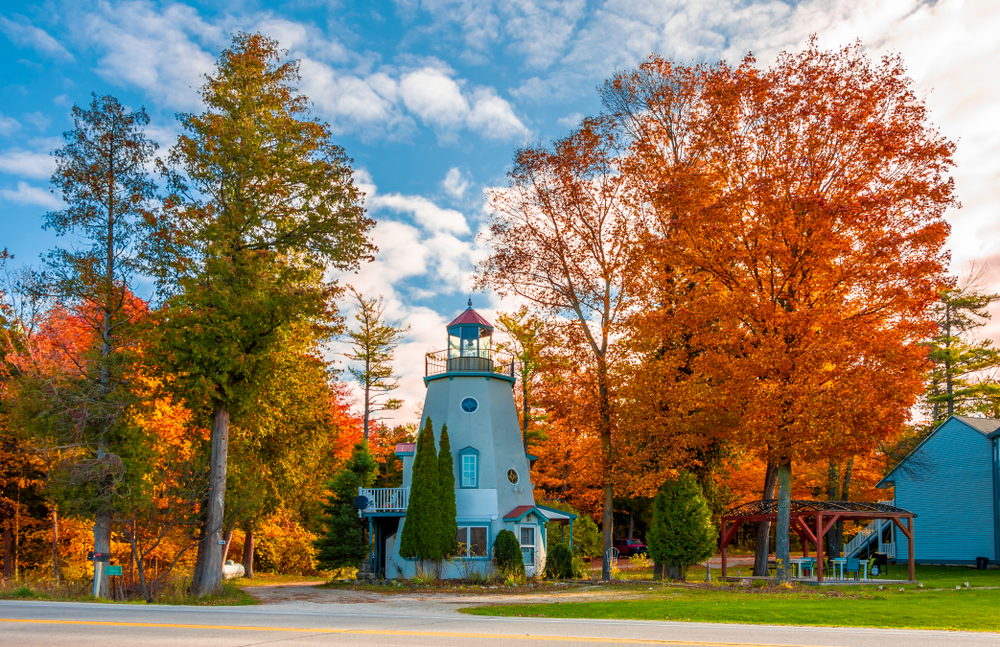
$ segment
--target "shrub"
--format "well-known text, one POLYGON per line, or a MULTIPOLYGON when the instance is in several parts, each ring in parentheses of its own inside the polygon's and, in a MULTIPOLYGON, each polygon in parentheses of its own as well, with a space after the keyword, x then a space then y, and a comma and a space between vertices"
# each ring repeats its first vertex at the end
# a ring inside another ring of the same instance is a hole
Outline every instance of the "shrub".
POLYGON ((519 574, 522 578, 525 573, 523 560, 520 545, 514 533, 508 530, 503 530, 498 533, 493 545, 493 563, 499 573, 505 576, 519 574))
POLYGON ((557 544, 554 548, 548 555, 546 562, 546 577, 561 579, 567 579, 572 578, 574 574, 573 563, 573 555, 566 544, 557 544))
POLYGON ((655 499, 653 505, 652 523, 647 536, 649 554, 656 563, 663 564, 666 575, 671 579, 684 580, 687 566, 704 561, 714 553, 716 546, 716 532, 711 520, 711 511, 694 476, 683 471, 677 479, 667 481, 655 499))
POLYGON ((400 533, 399 553, 403 558, 436 561, 442 559, 445 553, 442 539, 441 516, 440 471, 431 418, 427 417, 423 428, 418 435, 416 452, 412 469, 411 484, 407 510, 400 533))
POLYGON ((317 551, 315 547, 317 536, 307 530, 286 511, 280 508, 277 513, 261 522, 255 534, 257 541, 256 551, 262 572, 301 575, 314 575, 316 571, 317 551))

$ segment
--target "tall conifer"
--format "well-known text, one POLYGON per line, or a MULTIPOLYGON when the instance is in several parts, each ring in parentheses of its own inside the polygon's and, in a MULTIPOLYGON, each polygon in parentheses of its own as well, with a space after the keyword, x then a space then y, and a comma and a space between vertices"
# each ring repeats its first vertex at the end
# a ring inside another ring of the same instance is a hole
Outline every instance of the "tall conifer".
POLYGON ((431 418, 427 418, 424 426, 418 436, 407 511, 400 537, 400 555, 405 558, 413 558, 436 561, 444 557, 439 538, 441 532, 438 509, 440 500, 439 487, 439 470, 431 418))
POLYGON ((457 508, 455 488, 455 479, 453 458, 450 447, 450 443, 446 424, 442 426, 439 444, 439 478, 440 504, 437 508, 441 532, 439 537, 441 549, 445 557, 457 554, 457 508))

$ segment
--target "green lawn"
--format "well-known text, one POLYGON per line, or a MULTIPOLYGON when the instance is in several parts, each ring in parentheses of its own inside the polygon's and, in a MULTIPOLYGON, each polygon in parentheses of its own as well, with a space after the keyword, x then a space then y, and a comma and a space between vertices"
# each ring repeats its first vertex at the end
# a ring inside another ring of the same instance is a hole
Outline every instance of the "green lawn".
MULTIPOLYGON (((470 614, 567 618, 623 619, 806 625, 882 627, 984 631, 1000 631, 1000 589, 987 587, 1000 587, 1000 570, 982 571, 950 567, 918 567, 917 577, 924 585, 884 585, 884 591, 873 586, 829 587, 797 586, 791 591, 772 588, 750 589, 734 585, 695 586, 661 585, 647 586, 641 598, 616 601, 488 606, 462 610, 470 614)), ((905 566, 890 569, 890 577, 905 577, 905 566)))

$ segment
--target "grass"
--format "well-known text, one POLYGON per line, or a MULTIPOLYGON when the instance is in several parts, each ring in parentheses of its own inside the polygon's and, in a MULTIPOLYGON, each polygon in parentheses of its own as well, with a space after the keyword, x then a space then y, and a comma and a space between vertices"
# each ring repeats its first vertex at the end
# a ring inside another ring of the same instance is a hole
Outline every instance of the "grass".
MULTIPOLYGON (((64 583, 58 586, 35 583, 27 583, 10 586, 0 586, 0 600, 23 600, 28 599, 58 601, 93 602, 112 604, 145 604, 141 598, 132 598, 121 600, 113 600, 92 597, 88 583, 64 583)), ((233 582, 223 582, 223 589, 221 593, 203 597, 194 597, 188 593, 186 582, 178 581, 157 595, 153 602, 157 604, 195 606, 241 606, 258 604, 258 600, 241 589, 239 585, 233 582)))
MULTIPOLYGON (((918 566, 917 577, 925 585, 886 585, 883 591, 871 586, 827 587, 797 586, 791 590, 774 587, 748 589, 739 585, 713 584, 690 585, 666 584, 647 586, 638 599, 630 596, 628 601, 564 602, 551 604, 521 604, 479 607, 461 610, 470 614, 533 617, 658 620, 704 622, 963 630, 974 631, 1000 631, 1000 587, 1000 578, 1000 571, 977 571, 960 567, 918 566)), ((905 577, 905 566, 890 569, 890 577, 905 577)), ((624 584, 622 592, 630 592, 643 588, 624 584)))

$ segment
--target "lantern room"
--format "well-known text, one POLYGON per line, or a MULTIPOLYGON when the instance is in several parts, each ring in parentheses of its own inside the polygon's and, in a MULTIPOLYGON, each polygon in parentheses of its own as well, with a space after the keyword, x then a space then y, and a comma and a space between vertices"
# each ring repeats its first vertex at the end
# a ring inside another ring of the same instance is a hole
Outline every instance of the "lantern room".
POLYGON ((465 358, 474 358, 491 359, 492 353, 492 339, 493 329, 492 325, 474 310, 470 298, 467 309, 463 313, 447 326, 448 338, 448 359, 465 358))

